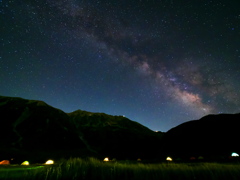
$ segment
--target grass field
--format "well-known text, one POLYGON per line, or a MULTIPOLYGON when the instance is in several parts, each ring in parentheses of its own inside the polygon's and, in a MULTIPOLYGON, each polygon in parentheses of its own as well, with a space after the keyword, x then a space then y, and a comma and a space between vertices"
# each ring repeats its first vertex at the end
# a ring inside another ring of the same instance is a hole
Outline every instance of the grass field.
POLYGON ((43 180, 71 179, 88 180, 111 180, 162 180, 189 180, 187 179, 196 180, 209 180, 213 179, 222 180, 233 180, 231 179, 240 180, 240 164, 236 163, 235 164, 219 163, 167 163, 151 164, 135 163, 126 161, 122 162, 114 161, 116 162, 105 162, 92 158, 86 159, 72 158, 70 159, 61 161, 54 165, 44 166, 13 167, 11 166, 0 166, 0 179, 10 179, 43 180))

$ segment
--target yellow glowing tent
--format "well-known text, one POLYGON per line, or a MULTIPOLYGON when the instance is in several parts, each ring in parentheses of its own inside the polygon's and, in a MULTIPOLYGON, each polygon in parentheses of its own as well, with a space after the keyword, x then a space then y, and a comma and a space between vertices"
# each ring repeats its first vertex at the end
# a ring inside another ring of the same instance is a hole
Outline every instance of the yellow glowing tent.
POLYGON ((108 160, 109 162, 109 158, 107 156, 106 159, 105 157, 103 161, 107 162, 108 160))
POLYGON ((25 162, 21 163, 21 165, 29 165, 29 162, 27 161, 23 161, 25 162))
POLYGON ((172 158, 171 157, 167 157, 166 160, 168 161, 172 161, 172 158))
POLYGON ((53 160, 49 160, 44 163, 47 165, 54 164, 54 161, 53 160))

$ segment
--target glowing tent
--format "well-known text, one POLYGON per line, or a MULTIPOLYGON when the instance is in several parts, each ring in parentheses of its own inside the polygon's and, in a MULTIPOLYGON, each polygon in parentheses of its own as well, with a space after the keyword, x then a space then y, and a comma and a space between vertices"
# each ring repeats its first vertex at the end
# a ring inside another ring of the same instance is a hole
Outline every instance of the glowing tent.
POLYGON ((103 161, 109 161, 109 158, 107 156, 106 159, 105 157, 103 161))
POLYGON ((0 165, 3 165, 10 164, 10 161, 8 160, 2 160, 0 163, 0 165))
POLYGON ((29 162, 27 161, 23 161, 25 162, 21 163, 21 165, 29 165, 29 162))
POLYGON ((172 161, 172 158, 171 157, 167 157, 166 160, 168 161, 172 161))
POLYGON ((54 162, 53 160, 49 160, 45 162, 46 165, 50 165, 55 163, 54 162))
POLYGON ((230 155, 233 157, 239 157, 239 154, 238 154, 234 152, 230 155))
POLYGON ((196 157, 190 157, 190 160, 196 160, 196 157))

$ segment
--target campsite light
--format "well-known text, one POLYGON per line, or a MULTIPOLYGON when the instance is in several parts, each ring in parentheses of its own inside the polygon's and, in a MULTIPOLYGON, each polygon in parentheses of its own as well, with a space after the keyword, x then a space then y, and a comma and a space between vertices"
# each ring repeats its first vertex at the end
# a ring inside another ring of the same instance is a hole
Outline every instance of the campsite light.
POLYGON ((105 162, 109 161, 109 159, 107 156, 106 159, 105 157, 103 161, 107 161, 105 162))
POLYGON ((21 165, 29 165, 29 162, 27 161, 23 161, 25 162, 21 163, 21 165))
POLYGON ((199 155, 198 160, 203 160, 205 158, 201 156, 200 157, 199 155))
POLYGON ((50 165, 55 163, 54 162, 53 160, 49 160, 45 162, 46 165, 50 165))
POLYGON ((0 165, 3 165, 10 164, 10 161, 8 160, 2 160, 0 163, 0 165))
POLYGON ((239 157, 239 154, 238 154, 234 152, 230 155, 233 157, 239 157))
POLYGON ((196 157, 190 157, 190 160, 196 160, 196 157))
POLYGON ((167 157, 166 160, 168 161, 172 161, 172 158, 171 157, 167 157))

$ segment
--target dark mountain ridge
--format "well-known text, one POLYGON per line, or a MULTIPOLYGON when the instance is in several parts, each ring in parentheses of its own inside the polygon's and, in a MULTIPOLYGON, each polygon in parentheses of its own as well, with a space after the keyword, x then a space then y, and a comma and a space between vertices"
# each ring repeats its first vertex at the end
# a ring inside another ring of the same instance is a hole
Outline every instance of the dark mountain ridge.
POLYGON ((240 153, 240 144, 238 143, 240 136, 240 114, 229 114, 209 115, 197 120, 186 122, 172 129, 165 133, 159 132, 155 132, 140 124, 122 116, 113 116, 102 113, 95 113, 79 110, 70 113, 66 113, 58 109, 52 107, 42 101, 30 100, 20 98, 0 96, 0 121, 2 136, 0 136, 0 158, 5 159, 14 157, 17 158, 30 159, 39 163, 39 159, 54 158, 83 157, 92 156, 100 158, 107 157, 121 159, 160 159, 164 160, 167 156, 171 156, 175 158, 204 157, 210 159, 216 157, 220 157, 227 158, 233 152, 240 153))
POLYGON ((28 100, 20 98, 0 96, 0 112, 1 116, 0 123, 4 136, 0 137, 1 142, 0 147, 0 157, 11 152, 15 152, 11 154, 18 152, 23 152, 32 157, 31 151, 35 154, 41 154, 65 156, 94 156, 101 157, 108 156, 118 158, 140 158, 138 157, 150 158, 154 154, 151 147, 156 146, 160 140, 162 136, 156 133, 136 122, 130 120, 122 116, 112 116, 102 113, 92 113, 80 110, 69 113, 65 113, 58 109, 52 107, 42 101, 28 100), (14 151, 9 151, 10 148, 14 151))
POLYGON ((167 153, 177 157, 188 157, 192 156, 199 157, 197 156, 214 157, 227 157, 231 155, 231 152, 236 152, 240 153, 240 146, 239 142, 240 134, 240 114, 220 114, 218 115, 208 115, 198 120, 195 120, 183 123, 176 127, 171 129, 166 133, 164 137, 163 144, 164 148, 167 153))
POLYGON ((125 117, 121 116, 113 116, 102 113, 94 113, 78 110, 68 114, 72 119, 76 128, 84 134, 84 138, 88 141, 91 146, 95 148, 99 152, 107 156, 123 158, 127 158, 131 159, 131 157, 138 158, 138 157, 147 158, 158 152, 154 148, 158 144, 162 137, 162 134, 158 134, 154 132, 146 127, 136 122, 132 121, 125 117))
POLYGON ((0 123, 2 135, 0 138, 1 143, 0 146, 0 156, 16 156, 39 157, 43 156, 41 152, 56 154, 56 148, 59 152, 68 150, 70 146, 71 149, 86 148, 85 144, 79 139, 77 130, 72 124, 67 114, 60 110, 52 107, 41 101, 29 100, 24 99, 20 98, 6 97, 0 96, 0 123))

